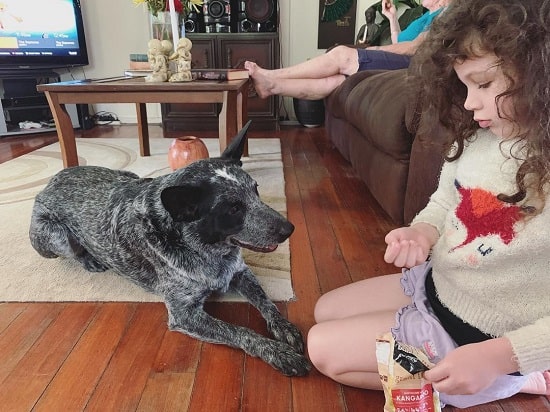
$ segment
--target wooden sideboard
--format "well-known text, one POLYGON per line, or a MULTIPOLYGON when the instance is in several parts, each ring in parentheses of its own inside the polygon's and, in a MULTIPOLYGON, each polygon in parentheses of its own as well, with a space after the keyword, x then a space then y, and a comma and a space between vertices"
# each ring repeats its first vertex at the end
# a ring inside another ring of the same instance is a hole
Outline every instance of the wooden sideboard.
MULTIPOLYGON (((257 63, 264 68, 278 68, 280 63, 279 33, 189 33, 188 38, 193 42, 192 53, 192 68, 242 68, 245 61, 249 60, 257 63)), ((219 104, 202 104, 198 105, 178 103, 166 103, 162 105, 162 121, 163 131, 165 136, 174 131, 180 132, 199 130, 217 130, 218 124, 218 115, 221 108, 219 104)), ((279 101, 277 96, 272 96, 266 99, 260 99, 251 84, 248 95, 248 119, 252 120, 251 130, 276 130, 278 126, 279 108, 279 101)))

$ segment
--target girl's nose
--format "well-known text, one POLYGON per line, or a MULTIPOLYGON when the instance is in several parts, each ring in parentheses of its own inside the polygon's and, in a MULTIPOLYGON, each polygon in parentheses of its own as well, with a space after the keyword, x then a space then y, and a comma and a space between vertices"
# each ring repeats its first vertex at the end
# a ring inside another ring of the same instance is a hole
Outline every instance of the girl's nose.
POLYGON ((469 111, 473 111, 480 108, 480 106, 479 99, 476 99, 474 95, 472 93, 468 92, 467 96, 464 103, 464 108, 469 111))

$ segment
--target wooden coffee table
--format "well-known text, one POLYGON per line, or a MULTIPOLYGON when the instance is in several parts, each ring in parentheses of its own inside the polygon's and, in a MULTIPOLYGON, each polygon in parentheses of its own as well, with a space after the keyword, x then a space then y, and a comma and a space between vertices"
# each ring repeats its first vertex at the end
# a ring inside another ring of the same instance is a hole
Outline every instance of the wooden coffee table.
POLYGON ((56 124, 64 166, 68 167, 78 165, 78 159, 74 129, 70 117, 65 108, 65 104, 94 103, 136 103, 138 134, 141 156, 150 156, 150 151, 146 107, 146 103, 222 103, 222 108, 219 118, 219 133, 220 151, 223 151, 231 139, 246 122, 247 113, 248 79, 228 81, 197 81, 177 83, 161 82, 145 82, 143 78, 125 78, 116 80, 106 79, 62 82, 38 85, 37 90, 45 93, 56 124))

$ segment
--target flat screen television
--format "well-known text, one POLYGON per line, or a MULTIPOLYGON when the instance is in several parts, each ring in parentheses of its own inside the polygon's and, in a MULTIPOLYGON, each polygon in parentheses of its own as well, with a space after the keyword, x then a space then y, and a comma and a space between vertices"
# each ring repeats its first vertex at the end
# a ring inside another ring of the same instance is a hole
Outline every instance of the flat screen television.
POLYGON ((51 69, 87 65, 88 57, 81 9, 80 0, 0 0, 0 71, 17 71, 25 69, 51 69))

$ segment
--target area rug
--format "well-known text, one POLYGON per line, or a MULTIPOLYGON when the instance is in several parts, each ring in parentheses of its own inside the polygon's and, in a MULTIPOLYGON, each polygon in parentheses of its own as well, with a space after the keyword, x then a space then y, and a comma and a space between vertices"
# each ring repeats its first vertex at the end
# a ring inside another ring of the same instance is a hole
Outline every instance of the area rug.
MULTIPOLYGON (((160 297, 149 293, 112 272, 92 273, 85 271, 80 265, 69 259, 44 259, 36 253, 29 242, 28 231, 34 197, 62 167, 60 146, 56 143, 0 165, 0 290, 0 301, 106 301, 151 302, 161 301, 160 297)), ((142 177, 153 177, 168 173, 167 153, 171 139, 151 139, 151 157, 140 157, 137 138, 76 138, 80 165, 96 165, 132 171, 142 177)), ((243 166, 258 183, 261 198, 277 211, 286 214, 286 200, 284 192, 284 180, 280 149, 280 141, 276 139, 249 139, 249 157, 243 158, 243 166)), ((290 275, 290 254, 288 241, 279 246, 276 252, 265 254, 242 250, 245 260, 255 273, 270 298, 276 301, 287 301, 294 298, 290 275)), ((218 139, 204 139, 211 157, 219 155, 218 139)), ((241 300, 235 294, 219 295, 218 300, 241 300)))

